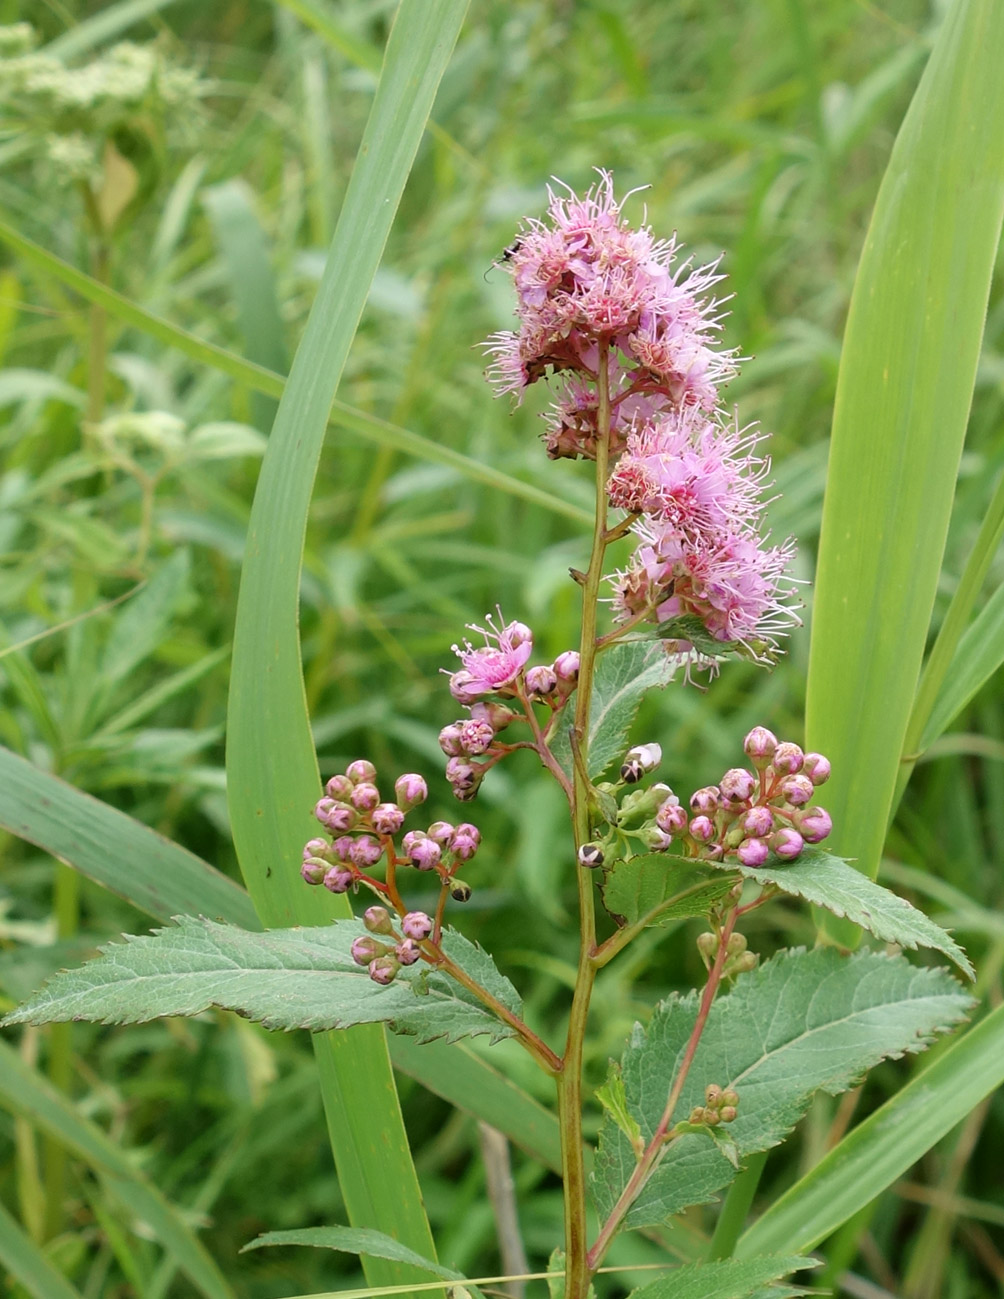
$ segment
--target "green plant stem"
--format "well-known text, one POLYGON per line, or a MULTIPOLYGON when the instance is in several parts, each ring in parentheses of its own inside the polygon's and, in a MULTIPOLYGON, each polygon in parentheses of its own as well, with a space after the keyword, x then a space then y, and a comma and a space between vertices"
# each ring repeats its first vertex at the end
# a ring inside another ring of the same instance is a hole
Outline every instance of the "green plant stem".
MULTIPOLYGON (((95 425, 103 418, 106 396, 107 354, 107 310, 99 301, 92 301, 89 314, 87 376, 87 402, 85 410, 85 420, 88 425, 95 425)), ((92 241, 91 272, 92 278, 104 287, 109 283, 109 249, 96 199, 90 185, 85 183, 82 187, 85 212, 92 241)))
POLYGON ((671 1137, 670 1126, 721 980, 727 957, 727 946, 738 915, 738 908, 732 908, 719 936, 718 948, 701 999, 696 1020, 670 1091, 663 1113, 650 1141, 588 1254, 588 1266, 591 1276, 601 1262, 610 1243, 638 1195, 657 1166, 671 1137))
MULTIPOLYGON (((67 1160, 65 1146, 48 1135, 45 1141, 43 1158, 45 1197, 45 1233, 48 1239, 57 1236, 62 1229, 67 1160)), ((73 938, 79 926, 80 874, 70 867, 60 864, 56 868, 53 899, 58 939, 63 940, 73 938)), ((51 1024, 49 1043, 48 1075, 52 1084, 62 1094, 69 1095, 72 1087, 72 1045, 73 1023, 51 1024)))
MULTIPOLYGON (((565 1223, 565 1299, 586 1299, 591 1276, 587 1259, 586 1210, 586 1177, 582 1139, 582 1058, 589 1006, 596 970, 593 959, 596 945, 594 887, 591 872, 576 863, 580 919, 580 950, 562 1067, 558 1080, 559 1123, 562 1136, 562 1165, 565 1223)), ((573 793, 573 823, 576 852, 590 838, 590 788, 587 771, 589 717, 596 652, 598 598, 607 541, 607 482, 611 415, 607 361, 609 345, 600 345, 597 372, 596 506, 590 561, 583 587, 580 661, 574 721, 575 750, 582 760, 575 763, 573 793)))

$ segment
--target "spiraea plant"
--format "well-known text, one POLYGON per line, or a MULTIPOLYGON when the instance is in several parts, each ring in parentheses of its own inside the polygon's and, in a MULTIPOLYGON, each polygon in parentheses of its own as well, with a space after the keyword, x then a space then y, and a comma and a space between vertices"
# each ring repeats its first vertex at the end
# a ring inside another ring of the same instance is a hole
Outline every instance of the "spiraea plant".
MULTIPOLYGON (((474 822, 423 818, 428 786, 419 773, 380 772, 363 757, 331 776, 314 812, 321 829, 303 848, 304 884, 357 898, 359 917, 313 927, 253 933, 205 918, 182 917, 153 936, 129 938, 80 970, 61 973, 5 1022, 34 1023, 81 1018, 125 1023, 224 1007, 275 1028, 338 1029, 373 1021, 425 1041, 478 1035, 515 1039, 553 1081, 561 1132, 565 1230, 552 1262, 568 1299, 585 1299, 618 1231, 657 1228, 692 1206, 713 1202, 753 1157, 785 1139, 817 1091, 838 1095, 882 1059, 917 1051, 964 1018, 972 1000, 953 975, 887 948, 752 951, 743 930, 745 918, 780 895, 792 895, 857 923, 883 944, 935 950, 972 975, 964 952, 926 916, 823 848, 832 821, 815 796, 830 774, 828 759, 758 726, 735 742, 746 760, 685 798, 654 778, 672 736, 630 735, 645 692, 716 674, 730 657, 770 664, 794 615, 790 541, 774 542, 764 533, 762 435, 740 425, 721 397, 739 359, 720 345, 719 267, 682 261, 677 245, 627 221, 608 174, 584 195, 552 192, 545 221, 528 220, 502 261, 515 280, 519 328, 488 340, 489 376, 503 395, 545 379, 555 391, 543 443, 550 460, 581 458, 595 463, 595 521, 587 564, 570 575, 582 592, 581 640, 549 662, 535 662, 533 629, 496 608, 456 644, 447 684, 462 714, 439 734, 449 783, 461 804, 473 803, 491 768, 517 750, 532 749, 567 799, 570 831, 565 865, 578 887, 579 959, 564 1042, 547 1042, 525 1022, 520 994, 491 958, 447 921, 478 885, 479 859, 491 854, 474 822), (638 1025, 596 1096, 583 1094, 583 1047, 596 977, 644 930, 670 920, 704 921, 696 942, 706 974, 702 986, 672 994, 638 1025), (604 1111, 597 1147, 589 1158, 583 1138, 583 1109, 594 1104, 604 1111), (610 572, 609 548, 630 533, 638 543, 625 569, 610 572)), ((735 1258, 721 1239, 715 1260, 675 1268, 643 1290, 652 1299, 762 1296, 815 1261, 795 1254, 735 1258)), ((804 1294, 795 1280, 775 1293, 804 1294)))

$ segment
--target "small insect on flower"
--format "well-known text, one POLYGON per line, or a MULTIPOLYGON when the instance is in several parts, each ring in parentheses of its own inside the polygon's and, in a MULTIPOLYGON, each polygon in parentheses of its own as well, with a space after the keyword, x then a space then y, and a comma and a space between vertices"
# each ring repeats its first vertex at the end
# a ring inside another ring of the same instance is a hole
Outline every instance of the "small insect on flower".
POLYGON ((498 259, 494 260, 484 274, 484 278, 487 282, 487 277, 491 269, 496 269, 505 263, 509 262, 520 250, 522 246, 522 240, 516 239, 513 243, 506 247, 498 259))

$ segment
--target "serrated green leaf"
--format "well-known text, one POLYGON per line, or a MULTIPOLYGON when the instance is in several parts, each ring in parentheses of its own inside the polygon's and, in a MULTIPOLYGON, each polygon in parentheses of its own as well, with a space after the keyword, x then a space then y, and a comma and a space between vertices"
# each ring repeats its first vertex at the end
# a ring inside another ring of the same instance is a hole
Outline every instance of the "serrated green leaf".
MULTIPOLYGON (((667 685, 679 668, 659 641, 616 643, 599 656, 595 671, 588 738, 588 770, 591 777, 597 777, 627 750, 629 730, 644 694, 650 689, 667 685)), ((576 696, 574 692, 559 715, 551 749, 567 774, 572 772, 572 755, 567 728, 574 714, 576 696)))
POLYGON ((669 1270, 656 1281, 632 1291, 628 1299, 749 1299, 765 1286, 794 1272, 818 1267, 821 1260, 795 1255, 785 1256, 773 1255, 746 1260, 731 1259, 699 1264, 690 1264, 669 1270))
POLYGON ((644 854, 616 864, 605 876, 601 887, 604 907, 619 924, 633 925, 639 923, 650 924, 704 915, 731 890, 736 881, 696 860, 665 854, 644 854))
MULTIPOLYGON (((513 1033, 458 982, 422 963, 402 969, 391 985, 379 986, 350 957, 351 941, 367 932, 359 920, 340 921, 321 927, 252 932, 200 918, 178 917, 174 926, 102 948, 103 955, 82 968, 57 974, 33 999, 6 1017, 4 1024, 56 1022, 79 1019, 133 1024, 164 1016, 197 1014, 213 1006, 235 1011, 269 1028, 320 1031, 367 1023, 386 1023, 395 1031, 413 1034, 421 1040, 491 1034, 494 1040, 513 1033)), ((443 949, 514 1014, 521 1012, 519 997, 484 952, 458 934, 450 931, 443 939, 443 949)))
POLYGON ((610 1119, 627 1138, 638 1158, 643 1154, 644 1145, 639 1124, 629 1110, 620 1066, 611 1060, 607 1082, 595 1091, 595 1099, 602 1107, 610 1119))
MULTIPOLYGON (((878 1061, 922 1049, 938 1033, 961 1021, 973 1002, 945 970, 916 968, 903 957, 865 951, 846 958, 832 948, 785 951, 736 981, 733 991, 714 1002, 676 1111, 683 1116, 702 1103, 709 1083, 736 1089, 740 1098, 738 1117, 728 1126, 741 1156, 768 1149, 784 1140, 818 1089, 838 1095, 878 1061)), ((684 998, 673 996, 659 1005, 647 1030, 637 1025, 621 1062, 628 1104, 648 1141, 655 1131, 696 1020, 699 1000, 695 991, 684 998)), ((728 1159, 704 1137, 684 1136, 674 1140, 625 1221, 628 1227, 652 1226, 688 1206, 710 1201, 736 1174, 728 1159)), ((615 1125, 604 1122, 593 1178, 594 1192, 602 1215, 607 1216, 635 1167, 634 1153, 615 1125)))
POLYGON ((412 1265, 450 1281, 464 1281, 464 1275, 424 1257, 383 1232, 370 1229, 329 1226, 268 1232, 260 1235, 241 1248, 241 1254, 263 1247, 297 1245, 330 1249, 357 1255, 380 1258, 412 1265))
POLYGON ((971 980, 975 974, 964 952, 947 933, 905 899, 876 883, 845 861, 819 848, 808 848, 796 860, 788 863, 773 859, 762 868, 751 868, 729 862, 726 867, 763 885, 774 884, 785 892, 803 898, 859 925, 884 941, 912 949, 927 947, 947 955, 971 980))

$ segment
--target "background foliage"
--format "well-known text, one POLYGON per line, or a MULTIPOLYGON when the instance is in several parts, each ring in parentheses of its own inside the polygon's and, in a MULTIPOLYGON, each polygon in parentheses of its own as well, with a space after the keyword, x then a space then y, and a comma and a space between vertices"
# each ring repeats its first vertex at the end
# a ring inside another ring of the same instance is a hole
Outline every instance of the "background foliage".
MULTIPOLYGON (((456 712, 438 673, 462 627, 496 604, 533 625, 544 656, 576 640, 577 594, 566 574, 587 552, 577 513, 590 499, 582 466, 546 464, 537 437, 538 392, 518 411, 490 397, 473 344, 511 319, 508 279, 491 268, 522 214, 539 212, 549 175, 584 187, 594 165, 609 166, 658 230, 677 229, 699 262, 726 250, 730 340, 753 358, 729 395, 774 436, 776 534, 800 537, 800 575, 813 574, 841 336, 864 233, 891 145, 942 17, 941 6, 898 0, 881 9, 841 0, 718 5, 493 0, 473 7, 443 82, 338 392, 342 403, 430 440, 429 455, 395 450, 392 431, 336 411, 311 509, 301 602, 306 688, 323 775, 365 753, 386 773, 418 768, 430 778, 433 814, 454 815, 435 734, 456 712), (552 497, 550 504, 464 472, 465 455, 552 497)), ((274 400, 111 315, 108 412, 174 416, 86 435, 88 310, 57 276, 12 250, 0 272, 0 676, 2 744, 176 840, 237 879, 222 771, 228 661, 245 530, 274 400)), ((309 1042, 215 1014, 198 1021, 13 1037, 0 1133, 0 1195, 81 1295, 188 1295, 179 1255, 116 1227, 129 1168, 183 1209, 236 1293, 259 1299, 360 1282, 354 1258, 306 1249, 237 1250, 260 1231, 344 1222, 309 1042), (72 1156, 16 1098, 36 1063, 74 1103, 72 1156)), ((29 16, 72 63, 122 37, 149 42, 206 79, 198 113, 183 138, 167 138, 148 175, 150 195, 116 230, 107 273, 115 291, 203 339, 284 374, 306 322, 370 105, 393 6, 381 0, 132 4, 1 7, 5 22, 29 16)), ((997 1005, 1003 955, 1004 699, 991 679, 916 769, 891 831, 881 875, 957 932, 981 972, 979 991, 997 1005)), ((852 1294, 989 1297, 1004 1285, 1004 1207, 994 1151, 1004 1137, 999 1097, 983 1104, 868 1212, 823 1246, 828 1265, 812 1279, 852 1294)), ((532 1027, 556 1041, 574 972, 573 898, 560 796, 526 760, 488 777, 474 815, 485 835, 463 924, 519 986, 532 1027)), ((728 664, 710 699, 676 686, 647 703, 638 737, 664 744, 663 778, 683 791, 719 777, 754 722, 800 740, 809 634, 801 630, 774 674, 728 664)), ((105 889, 84 880, 77 921, 53 911, 54 859, 21 839, 4 835, 0 901, 0 993, 9 1004, 116 933, 146 929, 148 918, 105 889)), ((474 1276, 501 1266, 476 1123, 401 1074, 402 1102, 441 1262, 474 1276)), ((959 581, 1004 460, 1004 307, 993 293, 935 615, 935 630, 959 581)), ((654 999, 693 982, 700 968, 689 921, 649 931, 600 981, 588 1055, 594 1084, 654 999)), ((82 270, 92 270, 79 192, 6 112, 0 147, 0 218, 82 270)), ((789 1187, 856 1116, 872 1111, 917 1068, 909 1061, 882 1066, 850 1100, 818 1100, 793 1142, 767 1159, 760 1196, 789 1187)), ((512 1149, 529 1263, 540 1266, 561 1234, 558 1184, 546 1164, 512 1149)), ((753 928, 756 948, 815 939, 805 906, 777 904, 753 928)), ((701 1255, 715 1215, 698 1207, 669 1238, 682 1259, 701 1255)), ((542 1101, 551 1099, 516 1049, 503 1042, 487 1056, 542 1101)), ((637 1233, 617 1243, 610 1261, 646 1263, 666 1255, 637 1233)), ((87 806, 66 801, 67 830, 87 836, 87 806)), ((989 561, 978 609, 1001 582, 1000 558, 989 561)))

